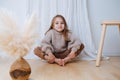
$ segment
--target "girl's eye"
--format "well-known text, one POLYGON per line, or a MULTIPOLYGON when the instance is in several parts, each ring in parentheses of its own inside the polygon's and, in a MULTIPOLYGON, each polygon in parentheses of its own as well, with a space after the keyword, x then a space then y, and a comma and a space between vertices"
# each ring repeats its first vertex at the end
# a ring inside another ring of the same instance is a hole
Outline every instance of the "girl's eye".
POLYGON ((60 23, 56 23, 54 24, 58 24, 60 23))
POLYGON ((63 22, 59 23, 59 22, 54 23, 57 24, 65 24, 63 22))
POLYGON ((65 23, 60 23, 63 24, 65 23))

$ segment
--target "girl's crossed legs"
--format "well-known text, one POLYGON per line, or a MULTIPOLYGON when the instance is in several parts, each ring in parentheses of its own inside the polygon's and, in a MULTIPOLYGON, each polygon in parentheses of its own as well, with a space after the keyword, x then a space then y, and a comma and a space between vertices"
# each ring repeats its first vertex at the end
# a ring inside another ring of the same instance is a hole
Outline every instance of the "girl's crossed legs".
POLYGON ((76 53, 72 54, 70 54, 71 50, 70 48, 70 50, 66 50, 66 51, 60 53, 46 54, 45 53, 41 51, 41 47, 38 47, 34 49, 34 51, 35 55, 36 55, 42 59, 46 60, 50 63, 54 63, 54 62, 58 64, 59 65, 63 66, 72 59, 73 59, 80 54, 83 49, 84 49, 84 45, 82 44, 81 43, 80 47, 79 51, 78 49, 76 53))

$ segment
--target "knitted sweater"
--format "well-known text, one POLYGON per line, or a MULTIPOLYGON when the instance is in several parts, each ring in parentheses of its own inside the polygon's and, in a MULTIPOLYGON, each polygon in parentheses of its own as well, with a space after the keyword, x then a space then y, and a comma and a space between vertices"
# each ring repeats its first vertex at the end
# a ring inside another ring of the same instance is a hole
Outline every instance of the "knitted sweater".
POLYGON ((76 52, 80 47, 81 43, 82 42, 71 34, 73 33, 68 33, 68 37, 69 41, 67 43, 64 39, 63 34, 53 29, 52 29, 48 31, 44 38, 41 42, 41 48, 43 52, 48 53, 53 52, 51 53, 58 52, 62 52, 66 50, 71 48, 71 51, 76 52))

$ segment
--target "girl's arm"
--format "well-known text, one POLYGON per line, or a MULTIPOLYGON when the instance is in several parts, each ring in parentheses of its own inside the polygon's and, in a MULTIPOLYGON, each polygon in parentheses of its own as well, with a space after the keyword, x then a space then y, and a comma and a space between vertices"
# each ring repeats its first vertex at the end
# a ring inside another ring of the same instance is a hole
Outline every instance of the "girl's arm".
POLYGON ((43 52, 48 53, 52 53, 53 49, 52 44, 51 46, 52 35, 52 31, 51 30, 47 32, 47 33, 41 42, 41 48, 43 52))
POLYGON ((80 48, 81 42, 79 39, 71 34, 69 34, 69 40, 70 40, 68 44, 68 49, 71 49, 71 53, 74 53, 80 48))

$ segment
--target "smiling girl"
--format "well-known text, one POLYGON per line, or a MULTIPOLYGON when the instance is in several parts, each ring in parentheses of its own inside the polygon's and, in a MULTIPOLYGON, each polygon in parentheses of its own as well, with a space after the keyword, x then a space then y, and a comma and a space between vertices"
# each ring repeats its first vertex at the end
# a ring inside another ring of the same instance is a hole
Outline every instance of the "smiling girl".
POLYGON ((34 48, 36 49, 34 51, 35 55, 36 55, 43 59, 48 61, 50 63, 54 63, 54 62, 61 66, 63 66, 68 62, 75 58, 75 57, 79 55, 84 48, 84 46, 81 42, 80 40, 73 36, 71 32, 69 31, 65 18, 61 15, 56 15, 52 20, 52 21, 51 25, 49 29, 46 33, 44 38, 41 43, 41 47, 34 48))

